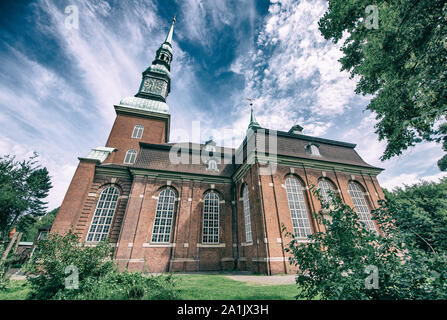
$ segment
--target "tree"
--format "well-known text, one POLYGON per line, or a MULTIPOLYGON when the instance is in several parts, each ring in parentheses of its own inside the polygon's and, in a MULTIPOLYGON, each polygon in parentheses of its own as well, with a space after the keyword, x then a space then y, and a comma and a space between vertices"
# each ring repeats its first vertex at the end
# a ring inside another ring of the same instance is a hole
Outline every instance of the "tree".
POLYGON ((6 239, 11 228, 18 222, 20 218, 26 215, 37 216, 45 215, 47 203, 42 200, 47 197, 51 184, 49 174, 46 168, 39 165, 36 159, 38 156, 36 153, 28 159, 20 162, 15 160, 15 157, 7 155, 0 158, 0 239, 6 239))
POLYGON ((396 188, 391 192, 385 191, 387 205, 395 220, 396 225, 399 229, 401 233, 405 233, 406 242, 411 242, 414 246, 426 252, 442 252, 447 253, 447 178, 442 178, 439 183, 433 182, 424 182, 403 188, 396 188))
POLYGON ((383 201, 377 210, 373 211, 372 215, 380 227, 381 234, 376 234, 364 228, 354 210, 332 194, 333 199, 330 203, 322 203, 323 210, 315 215, 317 220, 324 225, 326 232, 318 232, 309 236, 309 242, 304 244, 298 241, 291 233, 286 233, 292 238, 286 250, 291 254, 290 262, 298 268, 296 281, 300 289, 297 298, 311 299, 315 298, 330 299, 445 299, 447 295, 447 271, 444 266, 447 261, 447 254, 422 250, 407 239, 408 233, 400 231, 392 214, 387 204, 383 201))
MULTIPOLYGON (((447 100, 447 0, 404 0, 400 1, 378 0, 329 0, 328 10, 319 21, 319 30, 325 38, 334 42, 344 41, 341 49, 344 55, 340 60, 343 70, 349 71, 352 77, 359 77, 355 93, 375 95, 366 109, 376 113, 376 132, 381 140, 387 140, 387 146, 381 159, 385 160, 402 153, 402 151, 423 141, 443 142, 442 149, 447 152, 447 126, 446 122, 447 100), (379 24, 373 25, 374 19, 379 24)), ((441 170, 447 170, 447 155, 438 161, 438 165, 441 170)))
POLYGON ((41 217, 37 217, 30 215, 26 215, 21 217, 17 223, 16 228, 17 232, 23 232, 22 240, 25 241, 33 242, 37 235, 39 228, 48 225, 52 225, 56 217, 59 207, 47 213, 41 217))

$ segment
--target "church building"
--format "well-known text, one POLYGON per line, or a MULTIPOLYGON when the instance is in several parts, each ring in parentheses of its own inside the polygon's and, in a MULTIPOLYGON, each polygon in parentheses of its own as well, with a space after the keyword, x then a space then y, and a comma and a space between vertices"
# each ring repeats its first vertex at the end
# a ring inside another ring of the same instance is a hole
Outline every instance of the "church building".
POLYGON ((169 139, 171 118, 166 100, 171 88, 170 66, 173 58, 172 44, 175 17, 166 39, 157 51, 154 62, 142 73, 142 80, 137 95, 122 99, 115 107, 116 118, 105 146, 96 147, 85 157, 81 158, 50 232, 66 233, 71 227, 87 245, 94 245, 107 238, 113 248, 113 259, 121 269, 155 272, 232 271, 250 271, 267 274, 293 273, 285 248, 289 240, 282 231, 283 225, 305 244, 308 234, 325 231, 313 215, 321 209, 321 203, 309 189, 313 186, 320 188, 323 199, 328 197, 328 190, 338 193, 343 201, 355 209, 365 227, 378 231, 370 212, 384 196, 376 177, 383 170, 365 163, 355 150, 354 144, 304 135, 302 126, 296 125, 286 131, 264 129, 256 120, 252 109, 245 138, 237 149, 220 147, 212 140, 202 144, 188 142, 172 144, 169 139))

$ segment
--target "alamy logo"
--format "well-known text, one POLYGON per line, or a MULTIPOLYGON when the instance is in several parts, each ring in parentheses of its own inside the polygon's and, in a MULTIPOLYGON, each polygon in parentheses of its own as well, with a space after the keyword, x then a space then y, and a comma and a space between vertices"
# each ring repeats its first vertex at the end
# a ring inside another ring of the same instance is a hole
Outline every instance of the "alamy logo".
POLYGON ((365 288, 369 290, 372 289, 378 289, 379 287, 379 271, 377 266, 373 265, 368 265, 365 269, 364 273, 369 274, 365 279, 365 288))
POLYGON ((64 12, 67 16, 65 19, 64 23, 66 28, 70 30, 75 29, 77 30, 79 27, 79 10, 77 6, 75 5, 70 5, 66 7, 64 12))

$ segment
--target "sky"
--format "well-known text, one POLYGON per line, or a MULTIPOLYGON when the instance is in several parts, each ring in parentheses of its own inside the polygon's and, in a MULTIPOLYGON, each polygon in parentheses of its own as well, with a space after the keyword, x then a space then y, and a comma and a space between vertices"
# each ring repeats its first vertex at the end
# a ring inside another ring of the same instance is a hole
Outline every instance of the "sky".
POLYGON ((184 141, 203 142, 212 137, 219 145, 238 147, 245 135, 250 115, 250 107, 246 99, 253 99, 256 118, 262 127, 287 132, 294 123, 304 126, 304 134, 358 144, 356 150, 367 163, 386 169, 377 177, 382 186, 388 189, 425 180, 432 181, 446 175, 438 170, 436 163, 443 154, 440 145, 425 143, 405 151, 402 155, 383 162, 379 160, 385 148, 385 142, 379 142, 375 133, 375 115, 365 109, 371 97, 354 94, 356 79, 341 71, 338 60, 341 56, 339 45, 325 40, 318 31, 318 21, 328 6, 324 0, 143 0, 128 1, 84 0, 0 1, 0 155, 11 154, 22 160, 37 151, 41 163, 49 169, 53 186, 47 199, 49 209, 59 207, 78 164, 78 157, 85 157, 92 147, 104 146, 115 118, 114 104, 118 104, 122 98, 136 94, 141 80, 141 73, 152 63, 157 49, 165 39, 173 14, 177 18, 173 41, 174 60, 171 65, 171 92, 167 100, 171 115, 171 142, 184 141), (77 28, 73 27, 73 10, 66 6, 75 6, 79 18, 77 28))

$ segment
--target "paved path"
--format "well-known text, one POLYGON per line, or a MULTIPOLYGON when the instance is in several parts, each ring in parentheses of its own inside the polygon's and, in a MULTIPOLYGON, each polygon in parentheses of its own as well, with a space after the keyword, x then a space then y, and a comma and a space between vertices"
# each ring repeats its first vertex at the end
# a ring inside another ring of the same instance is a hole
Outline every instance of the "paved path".
POLYGON ((271 276, 253 275, 226 275, 227 278, 237 281, 247 282, 252 284, 271 285, 295 284, 295 275, 275 275, 271 276))

